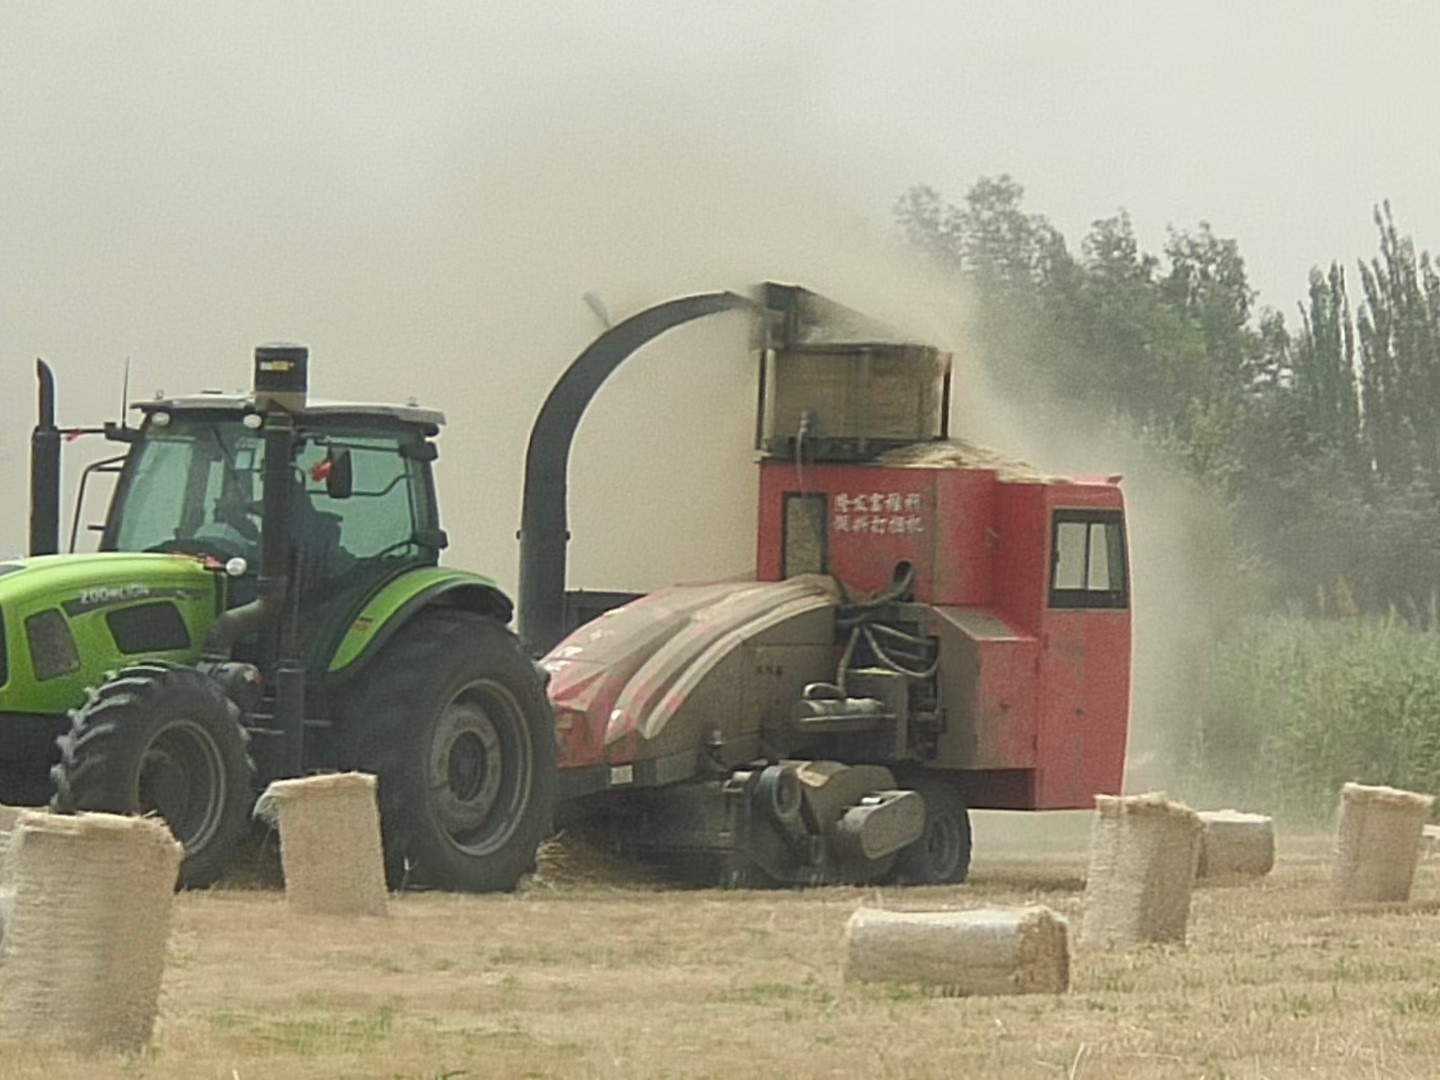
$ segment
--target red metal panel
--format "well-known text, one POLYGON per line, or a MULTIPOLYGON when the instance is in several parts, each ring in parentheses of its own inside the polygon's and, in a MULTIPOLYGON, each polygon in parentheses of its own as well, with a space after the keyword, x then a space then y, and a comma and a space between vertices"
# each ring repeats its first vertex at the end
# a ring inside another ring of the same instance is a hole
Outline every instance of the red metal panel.
POLYGON ((761 461, 759 471, 759 502, 757 518, 756 578, 762 581, 778 581, 782 578, 783 558, 783 493, 787 488, 787 475, 795 490, 799 489, 800 481, 794 466, 778 462, 761 461))
POLYGON ((1033 638, 980 641, 980 691, 976 701, 977 756, 972 768, 1009 769, 1035 767, 1037 756, 1037 690, 1036 679, 1038 644, 1033 638))
POLYGON ((917 571, 917 598, 929 601, 937 535, 934 481, 937 470, 890 467, 868 464, 809 464, 799 467, 793 462, 766 461, 761 463, 757 566, 761 580, 779 580, 782 572, 784 541, 784 504, 786 493, 821 493, 827 497, 827 570, 857 592, 876 592, 891 583, 897 564, 908 561, 917 571))
POLYGON ((995 563, 999 537, 993 526, 996 483, 996 473, 989 469, 931 469, 935 473, 937 546, 932 579, 920 594, 922 599, 945 605, 980 605, 993 603, 995 588, 995 563))
POLYGON ((1043 612, 1048 571, 1048 533, 1045 507, 1047 488, 1045 484, 1013 482, 998 485, 995 497, 992 527, 995 547, 995 607, 1010 623, 1033 634, 1038 632, 1043 612))
POLYGON ((1038 746, 1037 809, 1091 808, 1095 793, 1119 794, 1122 782, 1128 722, 1130 650, 1129 612, 1072 610, 1048 612, 1043 642, 1042 707, 1038 746))
MULTIPOLYGON (((1129 609, 1046 609, 1042 617, 1041 710, 1036 801, 1038 809, 1090 808, 1096 793, 1118 793, 1121 787, 1128 727, 1131 643, 1131 618, 1129 609)), ((1123 501, 1119 488, 1109 482, 1058 484, 1048 489, 1048 509, 1122 509, 1123 501)), ((1048 549, 1050 533, 1048 522, 1044 532, 1048 549)))

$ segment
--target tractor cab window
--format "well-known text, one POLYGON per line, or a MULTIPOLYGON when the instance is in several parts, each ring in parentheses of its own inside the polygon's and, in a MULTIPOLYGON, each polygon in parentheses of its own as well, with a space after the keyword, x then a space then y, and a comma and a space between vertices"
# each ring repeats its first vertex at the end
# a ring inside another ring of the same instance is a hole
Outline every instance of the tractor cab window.
POLYGON ((1049 605, 1053 608, 1124 608, 1128 606, 1128 584, 1124 540, 1123 518, 1119 511, 1082 510, 1059 510, 1053 516, 1049 605))
MULTIPOLYGON (((329 584, 358 566, 392 566, 407 560, 434 561, 436 528, 426 454, 416 451, 422 441, 417 434, 325 426, 301 432, 297 446, 292 526, 302 590, 329 584), (327 483, 327 472, 341 454, 346 458, 351 481, 344 492, 327 483)), ((263 508, 262 475, 264 444, 262 433, 243 426, 238 415, 219 417, 164 417, 152 416, 129 457, 109 515, 103 547, 123 551, 179 551, 208 554, 223 560, 239 556, 258 569, 263 508)))
POLYGON ((112 505, 102 546, 112 551, 204 551, 222 558, 241 556, 253 563, 259 554, 259 481, 261 437, 235 420, 178 420, 159 413, 147 423, 144 436, 133 446, 112 505))
MULTIPOLYGON (((420 472, 425 464, 406 452, 406 445, 398 435, 351 434, 338 431, 305 438, 297 460, 304 496, 297 511, 296 538, 303 549, 308 537, 324 546, 335 546, 341 563, 324 568, 330 573, 344 569, 343 561, 418 558, 425 554, 416 537, 428 528, 431 516, 427 502, 429 488, 420 472), (333 494, 327 480, 338 454, 348 456, 351 478, 348 491, 333 494)), ((312 551, 307 559, 326 561, 324 552, 312 551)))

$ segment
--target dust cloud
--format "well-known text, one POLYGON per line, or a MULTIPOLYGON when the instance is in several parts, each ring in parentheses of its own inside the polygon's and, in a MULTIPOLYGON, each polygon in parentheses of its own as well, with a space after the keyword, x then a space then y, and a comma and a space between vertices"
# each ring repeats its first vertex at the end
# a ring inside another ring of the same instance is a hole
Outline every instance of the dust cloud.
POLYGON ((1173 797, 1187 797, 1185 764, 1195 721, 1195 704, 1210 642, 1232 616, 1248 602, 1234 572, 1240 553, 1223 507, 1163 454, 1110 418, 1090 413, 1071 402, 1058 401, 1033 383, 1033 398, 1021 404, 997 391, 994 374, 977 365, 967 383, 971 396, 956 403, 958 428, 1024 457, 1043 470, 1082 475, 1120 475, 1126 502, 1132 597, 1132 700, 1126 780, 1127 792, 1166 789, 1173 797))
MULTIPOLYGON (((438 470, 452 563, 484 571, 513 589, 524 447, 532 419, 557 375, 603 326, 583 297, 593 290, 615 321, 671 296, 718 289, 746 290, 762 279, 794 280, 926 336, 932 324, 955 318, 953 297, 927 281, 895 249, 889 220, 865 223, 854 210, 866 167, 863 149, 831 143, 795 96, 797 59, 760 54, 682 75, 659 68, 593 82, 559 68, 529 73, 524 95, 475 69, 470 97, 454 88, 444 120, 384 100, 338 61, 336 43, 296 76, 297 47, 238 13, 223 17, 248 52, 174 50, 175 37, 199 36, 202 19, 114 21, 115 47, 89 46, 106 62, 74 75, 101 117, 72 102, 62 118, 70 133, 20 131, 50 157, 2 167, 35 202, 15 230, 29 264, 0 267, 10 335, 3 347, 11 391, 0 404, 0 491, 11 508, 25 506, 25 433, 33 422, 31 357, 42 354, 57 368, 62 423, 90 423, 116 415, 125 360, 131 363, 131 397, 247 385, 254 344, 286 339, 310 345, 313 396, 418 402, 447 410, 438 470), (270 50, 293 63, 260 78, 248 67, 270 50)), ((638 354, 604 387, 586 416, 572 453, 570 585, 642 590, 673 581, 745 574, 754 566, 754 365, 747 318, 732 314, 672 331, 638 354)), ((0 551, 24 546, 23 513, 0 517, 0 551)), ((69 473, 88 451, 77 443, 69 473)))

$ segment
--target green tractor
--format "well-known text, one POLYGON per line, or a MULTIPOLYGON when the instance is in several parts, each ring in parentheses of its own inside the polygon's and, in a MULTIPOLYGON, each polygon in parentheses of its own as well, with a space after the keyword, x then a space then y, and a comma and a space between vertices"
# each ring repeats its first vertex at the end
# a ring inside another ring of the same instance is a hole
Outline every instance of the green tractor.
POLYGON ((53 376, 40 364, 40 419, 32 440, 31 556, 0 563, 0 803, 162 816, 185 848, 180 884, 200 887, 216 881, 248 830, 257 793, 273 779, 351 768, 376 774, 387 872, 391 883, 471 891, 511 889, 528 867, 551 819, 556 781, 553 723, 542 674, 509 630, 512 601, 486 576, 438 566, 444 546, 432 470, 442 414, 422 407, 309 402, 306 348, 279 344, 256 349, 253 394, 207 394, 146 401, 139 425, 63 430, 55 425, 53 376), (95 554, 59 554, 59 460, 62 438, 92 431, 126 444, 125 452, 86 469, 119 473, 95 554))

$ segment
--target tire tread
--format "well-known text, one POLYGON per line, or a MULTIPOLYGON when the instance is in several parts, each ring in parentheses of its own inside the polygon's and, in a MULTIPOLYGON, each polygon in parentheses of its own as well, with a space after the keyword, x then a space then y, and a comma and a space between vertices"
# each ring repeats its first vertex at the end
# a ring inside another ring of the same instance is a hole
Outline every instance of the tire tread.
POLYGON ((250 735, 241 722, 240 711, 209 678, 191 667, 141 662, 107 674, 103 683, 87 688, 85 703, 70 712, 70 729, 56 738, 60 759, 51 771, 53 793, 51 809, 63 813, 94 811, 127 814, 137 812, 128 789, 135 779, 117 764, 133 754, 134 735, 170 702, 182 701, 207 713, 214 738, 236 740, 229 755, 239 774, 228 777, 231 805, 224 810, 214 840, 199 852, 187 851, 180 872, 181 887, 200 887, 214 883, 248 826, 249 808, 254 796, 255 766, 250 750, 250 735))

